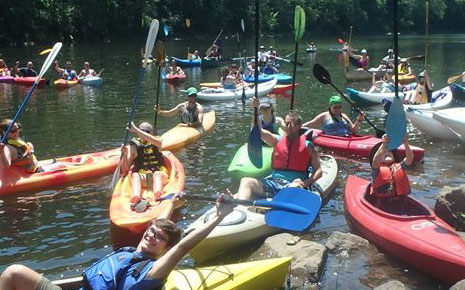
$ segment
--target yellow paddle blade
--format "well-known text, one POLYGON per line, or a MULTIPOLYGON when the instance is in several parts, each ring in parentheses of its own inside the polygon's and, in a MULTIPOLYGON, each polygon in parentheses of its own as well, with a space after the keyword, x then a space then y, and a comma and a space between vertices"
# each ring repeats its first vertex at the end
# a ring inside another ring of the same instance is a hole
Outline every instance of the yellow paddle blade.
POLYGON ((46 49, 40 52, 39 55, 44 55, 49 53, 53 50, 51 48, 47 48, 49 49, 46 49))
POLYGON ((186 18, 185 23, 187 28, 189 28, 191 24, 191 22, 189 18, 186 18))

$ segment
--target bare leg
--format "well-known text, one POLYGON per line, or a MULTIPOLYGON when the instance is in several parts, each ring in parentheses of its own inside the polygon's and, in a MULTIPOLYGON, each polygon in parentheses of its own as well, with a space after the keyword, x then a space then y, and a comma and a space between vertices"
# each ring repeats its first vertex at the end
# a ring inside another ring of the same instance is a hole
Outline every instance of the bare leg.
POLYGON ((36 289, 42 277, 40 274, 29 268, 25 266, 21 265, 12 265, 7 268, 0 276, 0 289, 5 290, 25 290, 36 289))
POLYGON ((245 177, 241 179, 241 180, 238 192, 235 196, 235 198, 240 199, 250 200, 254 200, 254 195, 255 195, 263 197, 265 194, 262 185, 258 180, 254 178, 245 177))
POLYGON ((141 197, 141 193, 142 185, 141 176, 139 173, 133 172, 131 176, 132 185, 131 183, 132 189, 132 196, 131 200, 133 201, 136 197, 141 197))
POLYGON ((153 190, 155 197, 155 199, 159 199, 157 198, 161 197, 162 193, 164 187, 168 181, 168 176, 165 172, 159 171, 157 171, 153 173, 153 190))

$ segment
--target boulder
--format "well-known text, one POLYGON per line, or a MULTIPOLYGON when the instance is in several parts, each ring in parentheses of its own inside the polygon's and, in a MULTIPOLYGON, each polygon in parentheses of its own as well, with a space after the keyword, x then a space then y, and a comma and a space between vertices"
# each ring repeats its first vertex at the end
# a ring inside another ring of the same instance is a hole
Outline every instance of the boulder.
POLYGON ((457 230, 461 231, 465 231, 465 185, 453 188, 448 186, 445 186, 437 197, 435 206, 434 210, 438 216, 449 224, 457 230))
POLYGON ((353 234, 334 231, 336 232, 332 232, 325 246, 329 249, 329 251, 336 254, 340 254, 344 253, 347 254, 354 250, 357 250, 361 248, 367 247, 369 244, 368 240, 353 234))
POLYGON ((451 290, 465 290, 465 279, 463 280, 462 280, 453 285, 450 289, 451 290))
POLYGON ((374 290, 404 290, 408 289, 403 283, 397 280, 392 280, 388 282, 378 286, 373 289, 374 290))

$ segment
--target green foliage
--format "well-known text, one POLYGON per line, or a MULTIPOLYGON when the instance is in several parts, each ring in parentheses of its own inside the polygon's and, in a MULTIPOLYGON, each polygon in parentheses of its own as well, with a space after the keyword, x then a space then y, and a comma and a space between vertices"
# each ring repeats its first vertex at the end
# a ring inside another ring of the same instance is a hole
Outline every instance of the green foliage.
MULTIPOLYGON (((4 45, 19 43, 26 41, 71 41, 70 35, 78 41, 115 37, 126 35, 143 35, 152 18, 157 18, 163 23, 167 23, 171 29, 170 35, 183 34, 195 35, 204 34, 215 34, 223 28, 228 34, 240 31, 240 19, 245 18, 246 30, 249 34, 253 25, 253 6, 250 0, 80 0, 35 0, 31 1, 1 0, 0 7, 0 43, 4 45), (188 30, 184 22, 186 18, 191 19, 192 25, 188 30)), ((352 25, 358 34, 384 34, 392 29, 392 0, 260 0, 261 26, 262 33, 289 33, 293 30, 294 14, 292 7, 299 5, 305 11, 306 17, 305 28, 313 34, 340 34, 348 31, 348 27, 352 25)), ((461 16, 465 10, 465 0, 430 0, 430 31, 463 31, 465 27, 465 18, 461 16)), ((422 33, 425 28, 425 0, 399 0, 399 26, 402 33, 415 32, 422 33)))

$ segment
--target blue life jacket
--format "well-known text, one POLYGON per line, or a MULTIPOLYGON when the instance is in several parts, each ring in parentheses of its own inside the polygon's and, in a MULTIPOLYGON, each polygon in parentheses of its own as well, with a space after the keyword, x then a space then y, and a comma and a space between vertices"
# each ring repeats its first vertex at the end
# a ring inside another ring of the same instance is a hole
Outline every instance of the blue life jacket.
POLYGON ((349 125, 344 119, 340 120, 333 118, 326 118, 324 121, 323 129, 323 133, 328 135, 341 136, 349 136, 350 134, 350 130, 349 125))
POLYGON ((74 74, 73 70, 69 69, 65 69, 66 73, 67 73, 66 78, 66 80, 70 81, 75 79, 75 72, 74 74))
POLYGON ((144 279, 151 268, 155 260, 151 258, 145 257, 133 247, 123 247, 102 258, 83 271, 82 275, 84 279, 83 286, 79 290, 111 290, 160 289, 165 282, 157 279, 144 279))

